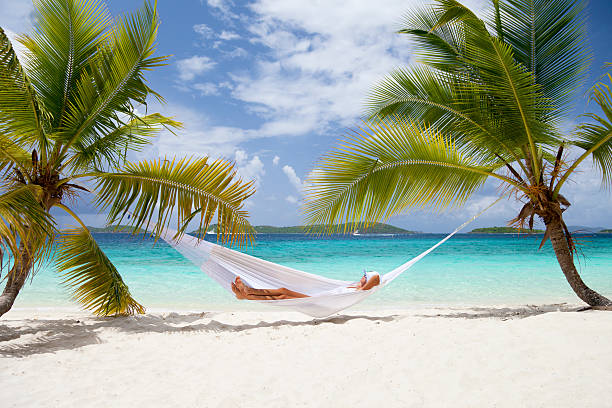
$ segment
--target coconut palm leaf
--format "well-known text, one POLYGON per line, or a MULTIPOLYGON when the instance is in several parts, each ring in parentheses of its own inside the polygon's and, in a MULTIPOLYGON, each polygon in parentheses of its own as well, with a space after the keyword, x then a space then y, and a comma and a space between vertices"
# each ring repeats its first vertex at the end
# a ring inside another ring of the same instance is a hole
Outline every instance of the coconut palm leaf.
POLYGON ((70 103, 65 118, 65 129, 56 137, 62 146, 56 160, 61 160, 73 143, 79 142, 84 145, 92 143, 100 136, 115 131, 119 122, 118 113, 133 117, 133 104, 146 104, 147 95, 157 95, 146 83, 143 76, 145 71, 161 66, 167 58, 153 56, 158 25, 157 11, 146 2, 142 9, 125 17, 116 19, 114 25, 107 35, 108 41, 100 47, 96 57, 90 61, 88 69, 92 75, 82 75, 76 83, 74 102, 70 103))
MULTIPOLYGON (((509 47, 493 37, 486 39, 480 37, 466 47, 469 51, 470 61, 479 71, 481 81, 473 83, 462 83, 462 90, 464 95, 492 95, 495 99, 487 104, 490 117, 497 119, 499 128, 504 129, 504 140, 513 146, 523 144, 529 146, 533 158, 538 158, 536 144, 547 145, 551 144, 556 145, 553 133, 546 123, 539 120, 546 109, 545 101, 541 97, 532 75, 521 66, 514 62, 512 53, 509 47)), ((534 159, 535 167, 539 167, 539 163, 534 159)))
POLYGON ((63 282, 73 293, 73 299, 97 315, 127 315, 137 313, 144 313, 145 308, 132 297, 127 286, 115 267, 98 245, 94 238, 85 227, 64 230, 59 237, 57 249, 56 266, 63 278, 63 282))
POLYGON ((4 172, 6 174, 16 168, 25 178, 29 178, 29 169, 31 166, 31 154, 17 143, 13 141, 13 139, 5 134, 0 133, 0 173, 4 172))
POLYGON ((405 116, 427 125, 431 125, 446 135, 452 136, 455 143, 471 155, 485 155, 490 159, 501 156, 507 163, 517 162, 521 165, 517 151, 524 144, 524 140, 519 140, 519 145, 511 145, 512 141, 504 137, 503 128, 499 128, 499 122, 490 117, 478 95, 472 92, 462 94, 459 83, 460 78, 426 67, 417 66, 409 69, 397 69, 379 83, 375 85, 369 96, 367 104, 369 117, 374 120, 396 116, 405 116))
POLYGON ((30 35, 20 37, 27 50, 28 66, 33 84, 39 94, 52 118, 53 128, 62 125, 70 103, 74 102, 74 86, 81 76, 87 76, 86 69, 105 39, 104 34, 111 20, 105 5, 97 0, 34 0, 34 32, 30 35))
POLYGON ((544 98, 531 72, 523 65, 515 61, 512 48, 490 34, 483 22, 467 10, 462 15, 454 11, 461 8, 468 10, 455 0, 445 0, 441 2, 440 8, 462 20, 467 27, 463 60, 477 73, 477 80, 458 83, 463 89, 462 95, 476 94, 488 99, 487 107, 491 117, 499 120, 499 127, 505 129, 504 139, 514 141, 514 146, 521 142, 527 145, 534 160, 534 170, 538 177, 540 164, 538 158, 536 144, 557 146, 560 142, 547 122, 542 120, 552 108, 551 103, 544 98))
POLYGON ((55 232, 55 225, 53 220, 40 204, 40 195, 42 191, 38 185, 23 185, 7 186, 0 196, 0 247, 2 255, 10 255, 0 260, 1 265, 3 261, 22 262, 24 256, 29 264, 34 264, 50 252, 55 232))
POLYGON ((133 224, 151 226, 158 235, 171 221, 178 221, 178 239, 191 221, 207 226, 215 216, 221 226, 220 240, 245 243, 252 237, 243 201, 254 193, 252 185, 237 178, 232 164, 222 161, 208 163, 206 159, 125 163, 131 152, 138 151, 160 130, 178 128, 181 123, 157 113, 140 116, 136 111, 152 96, 163 102, 162 98, 149 87, 145 77, 147 71, 164 64, 167 58, 154 55, 159 20, 154 4, 146 0, 140 10, 112 20, 101 0, 34 0, 34 32, 19 39, 26 46, 21 65, 6 34, 0 27, 0 196, 0 266, 12 262, 16 279, 7 280, 7 289, 0 294, 0 316, 9 310, 29 274, 48 257, 56 232, 53 216, 48 213, 52 207, 63 208, 80 223, 82 228, 67 231, 60 238, 58 266, 77 300, 99 314, 129 314, 145 310, 131 296, 121 277, 79 219, 65 204, 66 200, 77 199, 80 192, 93 190, 74 181, 81 178, 97 181, 99 204, 110 211, 110 217, 119 219, 134 212, 133 224))
POLYGON ((424 53, 436 52, 439 47, 439 42, 448 39, 453 42, 447 46, 458 50, 456 57, 463 68, 450 70, 444 74, 418 69, 411 70, 408 76, 405 71, 399 71, 376 87, 370 99, 370 115, 381 116, 388 114, 409 114, 412 119, 437 125, 446 134, 453 134, 455 142, 462 147, 469 140, 474 146, 485 145, 480 154, 497 154, 507 162, 519 162, 515 152, 526 148, 532 158, 529 164, 538 176, 541 167, 540 144, 546 150, 560 144, 560 139, 550 123, 543 120, 551 109, 550 102, 543 97, 533 76, 523 65, 515 61, 511 47, 490 35, 484 22, 457 1, 443 0, 432 11, 423 13, 422 25, 429 28, 429 35, 447 27, 458 35, 437 36, 436 44, 431 45, 429 40, 419 42, 424 53), (432 16, 438 18, 437 22, 432 21, 432 16))
POLYGON ((456 72, 465 66, 461 60, 461 56, 463 52, 465 37, 465 30, 461 23, 449 22, 442 25, 439 24, 443 12, 437 8, 433 7, 426 7, 428 8, 415 9, 407 13, 403 18, 402 27, 398 32, 404 34, 408 34, 414 40, 417 45, 416 54, 419 61, 440 70, 447 72, 456 72))
POLYGON ((233 164, 220 159, 208 164, 208 158, 193 159, 141 161, 137 163, 130 163, 113 173, 94 173, 97 182, 98 204, 104 209, 108 210, 108 224, 120 224, 127 217, 135 230, 142 228, 153 230, 158 237, 165 227, 170 224, 172 216, 176 216, 178 232, 180 236, 192 220, 198 218, 198 230, 206 231, 216 212, 219 235, 222 241, 242 244, 251 240, 251 227, 247 220, 248 213, 243 208, 243 202, 254 193, 253 182, 246 183, 237 177, 233 164), (154 218, 158 220, 153 226, 152 222, 154 218))
POLYGON ((555 109, 552 113, 558 116, 569 111, 575 96, 574 91, 579 90, 586 80, 591 59, 591 51, 587 42, 585 9, 588 2, 581 0, 498 0, 499 15, 495 17, 504 24, 490 23, 496 26, 504 41, 512 46, 514 58, 532 72, 545 97, 555 101, 555 109))
POLYGON ((164 128, 180 128, 183 124, 165 116, 155 113, 141 117, 135 117, 125 124, 105 135, 100 137, 95 137, 93 142, 85 145, 79 142, 73 143, 72 150, 75 152, 73 157, 68 161, 76 168, 86 171, 94 169, 100 169, 107 165, 116 166, 124 159, 127 151, 139 151, 145 145, 149 144, 152 138, 157 135, 160 130, 164 128))
POLYGON ((11 139, 14 144, 22 146, 26 143, 33 143, 37 141, 42 145, 46 145, 46 137, 44 129, 46 125, 47 115, 34 88, 20 63, 9 39, 4 31, 0 27, 0 134, 11 139))
POLYGON ((602 182, 604 187, 610 187, 612 184, 612 91, 610 86, 612 85, 612 75, 608 74, 609 84, 601 82, 595 85, 591 92, 591 100, 597 104, 603 113, 603 116, 592 113, 586 115, 595 122, 581 124, 578 129, 577 138, 572 143, 585 151, 572 163, 556 185, 555 192, 558 192, 563 184, 572 174, 581 162, 591 157, 602 176, 602 182))
POLYGON ((438 131, 401 118, 390 121, 383 121, 373 124, 366 124, 334 151, 323 158, 322 162, 308 179, 307 198, 305 209, 308 225, 325 225, 323 232, 327 233, 334 230, 334 225, 345 223, 351 228, 359 228, 382 220, 413 207, 442 209, 452 204, 460 205, 490 177, 495 177, 511 185, 516 184, 504 176, 495 173, 503 164, 499 162, 479 162, 467 156, 455 146, 452 140, 441 135, 438 131))

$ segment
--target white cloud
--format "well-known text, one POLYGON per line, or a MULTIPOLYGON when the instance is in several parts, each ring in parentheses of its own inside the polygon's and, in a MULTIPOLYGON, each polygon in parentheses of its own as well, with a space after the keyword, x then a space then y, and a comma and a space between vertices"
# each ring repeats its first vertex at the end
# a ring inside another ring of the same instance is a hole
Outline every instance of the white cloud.
POLYGON ((16 53, 22 65, 26 65, 25 48, 17 39, 19 34, 31 31, 32 27, 31 17, 34 10, 32 1, 0 0, 0 25, 11 42, 12 46, 16 53))
POLYGON ((243 58, 247 56, 248 56, 248 52, 244 49, 240 47, 236 47, 233 50, 229 51, 221 51, 226 57, 231 58, 243 58))
POLYGON ((293 204, 297 204, 299 200, 295 196, 291 195, 290 195, 286 197, 286 201, 293 204))
POLYGON ((196 55, 189 58, 184 59, 177 61, 177 67, 179 71, 179 78, 184 81, 190 81, 207 71, 211 70, 216 64, 216 63, 206 56, 198 56, 196 55))
MULTIPOLYGON (((250 6, 255 16, 249 20, 250 42, 266 46, 268 53, 260 55, 253 70, 231 76, 236 85, 232 94, 234 98, 250 104, 251 111, 266 119, 266 123, 262 127, 262 133, 272 136, 299 135, 314 132, 323 133, 335 124, 352 126, 362 113, 364 99, 374 83, 396 67, 410 63, 411 46, 406 36, 401 36, 395 33, 402 14, 413 6, 422 5, 421 1, 394 0, 386 2, 384 8, 375 3, 358 0, 348 0, 344 2, 325 2, 324 13, 320 3, 291 0, 280 2, 273 0, 258 0, 250 6)), ((485 0, 472 0, 470 5, 480 6, 485 0)))
POLYGON ((282 168, 282 169, 284 173, 285 173, 289 180, 289 181, 300 194, 303 194, 304 189, 304 185, 301 180, 297 175, 295 171, 292 166, 286 165, 282 168))
POLYGON ((234 157, 236 148, 240 143, 257 137, 256 131, 229 126, 221 126, 214 124, 206 114, 187 106, 171 103, 161 106, 153 102, 148 108, 152 111, 160 111, 166 115, 175 117, 183 123, 185 127, 172 134, 166 131, 162 132, 151 149, 146 154, 152 157, 168 155, 204 156, 219 157, 234 157))
POLYGON ((262 178, 265 174, 264 164, 257 155, 256 155, 249 159, 249 156, 245 150, 237 150, 235 153, 235 159, 238 172, 243 179, 243 180, 248 181, 255 180, 255 187, 260 188, 262 178))
POLYGON ((570 201, 571 205, 563 215, 567 225, 578 225, 611 228, 612 225, 601 225, 602 214, 609 214, 610 207, 612 203, 612 199, 610 194, 610 190, 602 192, 602 176, 600 171, 591 160, 587 159, 582 163, 563 186, 560 192, 570 201))
POLYGON ((212 95, 217 95, 219 94, 218 90, 218 86, 216 84, 209 82, 205 82, 207 83, 197 83, 193 85, 193 88, 199 91, 200 91, 201 95, 207 96, 212 95))
POLYGON ((233 88, 233 84, 232 83, 227 81, 223 81, 218 84, 218 87, 221 88, 231 89, 233 88))
POLYGON ((202 36, 203 38, 208 39, 214 38, 215 35, 214 30, 207 25, 205 24, 198 24, 193 26, 194 31, 202 36))
POLYGON ((28 31, 31 29, 31 16, 34 9, 32 1, 22 0, 0 0, 0 26, 6 31, 8 29, 14 32, 20 33, 28 31))
POLYGON ((278 155, 275 155, 272 161, 274 166, 277 166, 279 164, 280 158, 278 155))
MULTIPOLYGON (((223 30, 219 33, 216 33, 211 27, 206 24, 197 24, 193 26, 193 30, 204 40, 211 40, 213 41, 204 42, 203 45, 208 45, 215 49, 220 49, 225 42, 241 39, 241 36, 237 33, 233 31, 223 30)), ((241 57, 249 54, 245 50, 239 47, 235 47, 232 51, 222 51, 226 56, 233 57, 241 57)))
MULTIPOLYGON (((480 213, 479 219, 490 224, 493 220, 500 225, 493 226, 504 226, 517 215, 522 205, 513 198, 506 197, 489 208, 494 203, 499 199, 501 194, 490 194, 490 192, 482 192, 473 196, 462 209, 451 212, 451 215, 457 219, 466 221, 480 213)), ((468 232, 472 228, 467 228, 468 232)))
POLYGON ((226 0, 207 0, 208 6, 212 8, 217 10, 224 19, 229 20, 233 19, 239 17, 230 10, 233 5, 232 1, 226 0))
POLYGON ((228 31, 223 30, 218 36, 219 39, 226 41, 236 40, 241 38, 242 37, 238 34, 234 32, 228 31))
MULTIPOLYGON (((257 0, 249 6, 254 14, 248 16, 240 15, 240 21, 250 34, 249 42, 263 45, 267 51, 258 53, 252 67, 228 73, 232 98, 244 103, 247 111, 260 117, 263 121, 259 128, 245 129, 240 132, 253 138, 302 135, 310 132, 325 133, 340 126, 354 126, 362 114, 363 102, 371 86, 394 68, 410 62, 411 47, 406 37, 395 33, 402 14, 421 1, 391 0, 383 7, 359 0, 326 3, 324 13, 319 3, 296 0, 277 1, 271 0, 257 0)), ((186 65, 181 78, 193 78, 211 67, 215 63, 207 59, 197 59, 186 65)), ((238 16, 232 12, 233 3, 225 0, 208 0, 208 5, 226 16, 238 16)), ((247 55, 244 49, 238 48, 228 52, 218 47, 219 52, 227 57, 243 57, 247 55)), ((196 25, 207 36, 216 36, 207 25, 196 25)), ((227 30, 219 35, 229 39, 233 31, 227 30)), ((481 4, 485 0, 471 0, 468 4, 481 4)), ((212 88, 208 85, 202 92, 212 94, 212 88)))

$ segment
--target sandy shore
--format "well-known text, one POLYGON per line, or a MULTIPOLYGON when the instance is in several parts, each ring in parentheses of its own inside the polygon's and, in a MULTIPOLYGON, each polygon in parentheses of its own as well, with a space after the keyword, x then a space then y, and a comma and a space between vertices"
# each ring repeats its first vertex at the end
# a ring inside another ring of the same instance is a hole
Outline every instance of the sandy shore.
POLYGON ((162 406, 201 407, 295 407, 595 407, 612 406, 612 312, 559 312, 557 305, 539 308, 421 309, 398 311, 350 312, 322 320, 288 312, 151 313, 143 316, 112 319, 92 317, 85 313, 30 310, 11 311, 0 320, 0 384, 2 407, 157 407, 162 406))

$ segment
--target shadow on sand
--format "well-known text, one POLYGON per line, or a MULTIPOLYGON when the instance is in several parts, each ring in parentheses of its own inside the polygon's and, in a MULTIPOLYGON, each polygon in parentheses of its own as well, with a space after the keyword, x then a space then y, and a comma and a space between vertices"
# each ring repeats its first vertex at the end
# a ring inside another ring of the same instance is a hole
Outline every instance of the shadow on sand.
POLYGON ((265 328, 277 328, 291 326, 316 326, 329 324, 340 325, 353 320, 362 319, 379 322, 387 322, 400 319, 400 315, 392 315, 379 317, 362 315, 339 315, 326 318, 302 321, 279 320, 270 322, 265 320, 255 324, 229 324, 214 320, 207 320, 215 315, 211 313, 197 313, 181 315, 176 313, 172 313, 166 316, 150 315, 123 317, 89 318, 84 321, 73 319, 40 320, 28 319, 20 320, 21 327, 0 324, 0 357, 25 357, 31 355, 72 349, 102 342, 97 332, 104 328, 112 328, 118 331, 130 334, 147 333, 180 333, 211 332, 215 333, 226 332, 240 332, 265 328), (196 323, 204 319, 209 321, 205 323, 196 323), (11 343, 21 338, 19 342, 11 343))
MULTIPOLYGON (((185 314, 171 313, 167 315, 148 314, 140 316, 97 318, 87 318, 83 321, 74 319, 59 319, 51 320, 25 319, 19 320, 19 327, 7 319, 0 327, 0 357, 25 357, 31 355, 72 349, 103 342, 99 335, 100 329, 109 328, 129 334, 150 333, 158 333, 175 334, 201 332, 240 332, 268 328, 275 328, 297 326, 341 325, 354 320, 363 319, 379 323, 397 321, 409 316, 396 314, 384 316, 350 315, 337 315, 326 318, 301 321, 282 320, 272 321, 261 321, 255 324, 227 324, 214 319, 216 313, 199 313, 185 314)), ((572 312, 584 310, 587 308, 572 307, 565 304, 550 304, 552 305, 528 306, 509 308, 483 308, 459 309, 456 313, 445 309, 445 313, 410 314, 415 317, 432 318, 453 318, 474 319, 491 318, 503 320, 525 318, 551 312, 572 312)))
POLYGON ((461 312, 456 312, 440 314, 418 315, 421 317, 433 317, 456 318, 472 319, 493 318, 502 320, 515 319, 520 319, 552 312, 576 312, 589 310, 589 307, 582 307, 570 306, 565 303, 560 304, 538 305, 529 305, 518 307, 510 307, 494 308, 476 307, 462 310, 461 312))

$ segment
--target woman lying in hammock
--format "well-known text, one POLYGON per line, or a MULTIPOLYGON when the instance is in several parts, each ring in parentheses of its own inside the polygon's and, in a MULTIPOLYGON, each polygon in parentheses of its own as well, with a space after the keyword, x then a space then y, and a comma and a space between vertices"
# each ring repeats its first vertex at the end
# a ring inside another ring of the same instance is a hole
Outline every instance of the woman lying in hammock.
MULTIPOLYGON (((247 286, 238 275, 232 285, 232 290, 238 299, 257 300, 276 300, 291 299, 309 297, 308 295, 290 290, 286 288, 270 289, 257 289, 247 286)), ((363 276, 357 284, 349 286, 347 288, 353 288, 356 290, 368 290, 380 284, 380 276, 375 272, 364 272, 363 276)))

